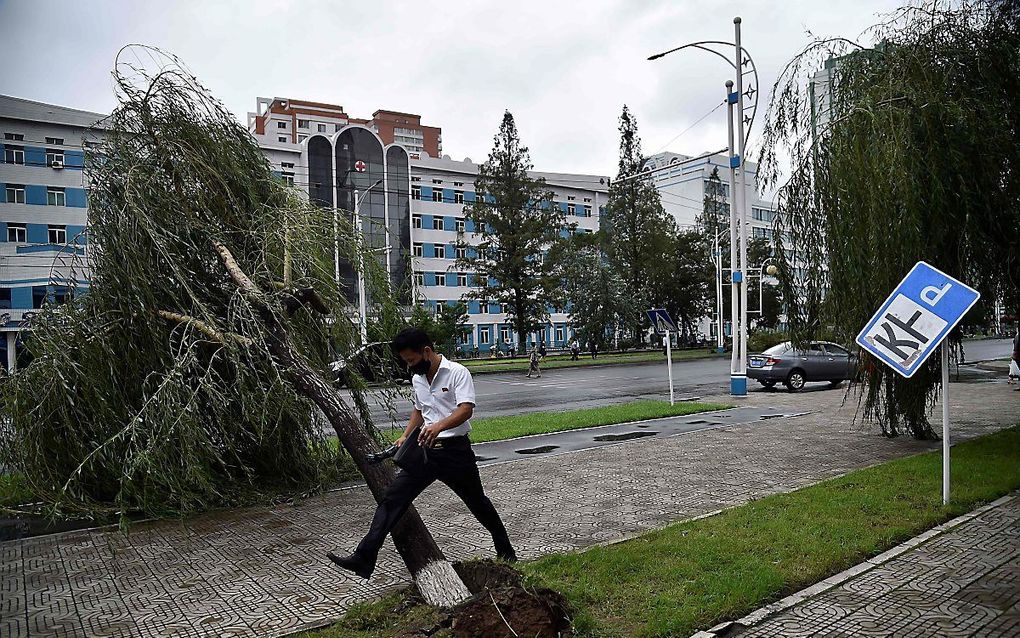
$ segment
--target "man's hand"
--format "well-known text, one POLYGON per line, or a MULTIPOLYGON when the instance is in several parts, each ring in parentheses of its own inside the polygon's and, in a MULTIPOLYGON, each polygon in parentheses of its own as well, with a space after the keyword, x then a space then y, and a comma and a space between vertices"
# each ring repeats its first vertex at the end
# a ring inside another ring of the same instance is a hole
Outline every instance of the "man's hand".
POLYGON ((442 430, 437 423, 421 427, 419 438, 419 442, 423 447, 430 448, 433 446, 438 435, 442 430))
POLYGON ((397 448, 401 447, 404 442, 406 439, 406 435, 401 435, 394 443, 394 444, 397 448))

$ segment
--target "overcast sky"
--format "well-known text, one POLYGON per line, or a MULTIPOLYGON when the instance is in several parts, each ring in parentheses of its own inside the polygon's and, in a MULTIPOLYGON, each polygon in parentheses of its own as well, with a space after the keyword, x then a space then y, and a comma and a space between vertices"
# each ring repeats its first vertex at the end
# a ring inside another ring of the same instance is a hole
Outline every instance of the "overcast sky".
POLYGON ((0 93, 99 112, 109 112, 115 105, 110 74, 118 48, 128 43, 148 43, 178 55, 199 78, 243 122, 258 96, 279 96, 342 104, 349 116, 368 117, 378 108, 420 113, 424 124, 443 127, 443 152, 456 159, 484 161, 505 108, 511 111, 538 170, 615 174, 618 148, 617 119, 624 102, 636 114, 646 156, 665 149, 690 155, 725 147, 724 108, 692 127, 695 122, 721 102, 730 68, 710 54, 689 50, 649 63, 648 55, 694 40, 733 40, 733 16, 742 16, 744 44, 756 61, 767 97, 779 68, 808 42, 808 34, 855 36, 876 21, 876 16, 904 3, 886 0, 749 2, 675 0, 656 2, 637 0, 513 0, 376 0, 360 2, 319 0, 174 0, 168 1, 0 0, 0 93))

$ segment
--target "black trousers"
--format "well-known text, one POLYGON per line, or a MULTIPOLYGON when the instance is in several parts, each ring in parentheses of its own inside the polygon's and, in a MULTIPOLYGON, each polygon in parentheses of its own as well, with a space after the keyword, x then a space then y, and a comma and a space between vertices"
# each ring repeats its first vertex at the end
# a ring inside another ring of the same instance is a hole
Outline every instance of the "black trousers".
POLYGON ((445 484, 463 501, 474 516, 492 535, 497 555, 502 558, 509 558, 515 555, 504 525, 489 498, 485 495, 481 482, 476 460, 467 437, 457 437, 456 442, 444 442, 442 449, 432 448, 427 451, 428 461, 423 468, 412 471, 401 470, 390 485, 383 498, 378 504, 370 529, 357 548, 356 553, 374 564, 385 538, 393 529, 418 495, 437 480, 445 484))

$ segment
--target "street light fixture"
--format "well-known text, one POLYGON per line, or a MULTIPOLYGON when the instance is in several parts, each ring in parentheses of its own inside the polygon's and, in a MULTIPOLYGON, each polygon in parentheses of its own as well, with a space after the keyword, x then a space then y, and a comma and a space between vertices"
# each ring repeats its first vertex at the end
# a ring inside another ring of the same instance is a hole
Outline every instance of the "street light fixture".
POLYGON ((696 48, 713 54, 724 59, 736 73, 736 91, 732 80, 726 82, 726 100, 728 107, 728 125, 731 204, 730 210, 731 256, 731 317, 734 333, 730 377, 731 396, 747 396, 746 362, 747 354, 747 259, 748 227, 746 209, 746 193, 744 161, 747 133, 753 124, 757 109, 756 86, 749 87, 745 94, 742 77, 747 73, 753 74, 755 84, 758 84, 756 65, 741 44, 741 17, 734 17, 734 27, 735 39, 733 43, 709 40, 685 44, 670 50, 650 56, 648 60, 656 60, 669 54, 689 48, 696 48), (732 46, 734 50, 734 61, 712 47, 715 46, 732 46), (752 100, 750 117, 745 115, 744 97, 752 100), (736 112, 736 126, 734 126, 734 108, 736 112), (736 143, 734 144, 734 127, 736 129, 736 143), (750 71, 745 71, 744 67, 750 65, 750 71))

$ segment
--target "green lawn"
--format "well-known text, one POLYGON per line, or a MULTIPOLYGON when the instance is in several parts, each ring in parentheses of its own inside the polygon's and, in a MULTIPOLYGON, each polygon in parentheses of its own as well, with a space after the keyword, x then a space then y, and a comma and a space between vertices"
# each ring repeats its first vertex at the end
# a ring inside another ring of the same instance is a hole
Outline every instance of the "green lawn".
MULTIPOLYGON (((567 594, 576 609, 575 620, 579 638, 685 636, 728 619, 733 619, 847 568, 951 518, 1020 487, 1020 425, 1007 430, 953 447, 953 499, 948 507, 941 506, 941 455, 937 452, 891 461, 793 492, 767 497, 705 519, 672 525, 626 542, 571 554, 552 555, 521 566, 531 584, 551 587, 567 594)), ((309 638, 382 638, 435 617, 434 609, 419 605, 407 608, 407 594, 398 592, 373 602, 354 606, 342 621, 324 630, 303 634, 309 638)))
MULTIPOLYGON (((659 350, 653 351, 641 351, 600 355, 594 360, 583 352, 578 361, 570 361, 570 355, 549 355, 541 364, 542 371, 549 369, 636 363, 660 362, 665 364, 665 355, 659 350)), ((519 356, 515 359, 458 359, 457 361, 465 366, 474 373, 519 371, 525 373, 529 365, 527 356, 519 356)), ((706 348, 686 350, 673 350, 672 355, 674 361, 725 356, 729 355, 718 355, 706 348)))
MULTIPOLYGON (((509 439, 524 436, 570 430, 672 416, 681 416, 695 413, 725 409, 732 406, 720 404, 693 402, 681 402, 671 406, 668 401, 642 400, 619 405, 559 412, 539 412, 503 417, 486 417, 472 420, 471 439, 474 443, 509 439)), ((382 434, 389 440, 394 440, 400 436, 402 429, 385 429, 382 434)))

